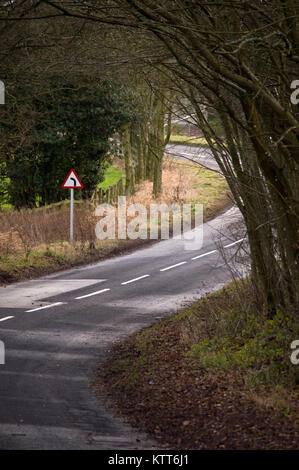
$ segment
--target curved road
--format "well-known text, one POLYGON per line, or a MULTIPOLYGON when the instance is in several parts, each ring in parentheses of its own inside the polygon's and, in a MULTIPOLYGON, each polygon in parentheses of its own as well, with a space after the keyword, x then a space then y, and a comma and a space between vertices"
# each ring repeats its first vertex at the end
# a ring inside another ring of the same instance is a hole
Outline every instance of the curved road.
POLYGON ((183 145, 171 144, 167 144, 165 151, 165 156, 168 157, 181 159, 186 160, 193 162, 198 163, 207 168, 218 172, 222 174, 217 162, 216 162, 210 149, 206 147, 199 147, 183 145))
POLYGON ((45 277, 0 288, 0 339, 5 343, 6 357, 5 365, 0 365, 0 449, 153 449, 156 444, 138 435, 107 410, 89 386, 93 368, 97 361, 114 342, 176 311, 185 303, 220 288, 230 280, 230 275, 218 252, 216 240, 220 237, 228 253, 232 253, 241 245, 240 238, 244 236, 240 214, 234 207, 204 226, 203 247, 197 250, 186 250, 183 240, 173 239, 160 242, 131 254, 45 277), (233 238, 231 232, 238 232, 233 238))

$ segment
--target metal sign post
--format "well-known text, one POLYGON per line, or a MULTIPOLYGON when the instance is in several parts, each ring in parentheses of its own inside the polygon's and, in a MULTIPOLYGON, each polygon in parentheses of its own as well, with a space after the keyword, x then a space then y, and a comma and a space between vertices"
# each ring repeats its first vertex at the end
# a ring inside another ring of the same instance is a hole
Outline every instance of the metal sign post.
POLYGON ((70 243, 74 242, 73 241, 73 223, 74 205, 74 190, 72 187, 70 190, 70 243))
POLYGON ((74 242, 73 241, 73 231, 74 211, 74 189, 77 188, 83 188, 83 185, 75 171, 75 170, 71 169, 67 177, 62 185, 62 188, 70 188, 70 243, 74 242))

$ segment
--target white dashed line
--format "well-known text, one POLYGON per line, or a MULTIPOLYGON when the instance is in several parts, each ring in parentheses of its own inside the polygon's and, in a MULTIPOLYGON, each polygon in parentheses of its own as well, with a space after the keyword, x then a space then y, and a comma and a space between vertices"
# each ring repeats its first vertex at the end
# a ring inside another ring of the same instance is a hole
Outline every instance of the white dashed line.
POLYGON ((1 317, 0 322, 5 321, 9 319, 11 319, 15 317, 13 316, 8 316, 3 318, 2 319, 1 317))
POLYGON ((211 251, 210 251, 206 253, 202 254, 192 258, 192 260, 195 260, 203 257, 213 253, 217 251, 218 250, 213 250, 211 251))
POLYGON ((124 285, 135 282, 136 281, 149 277, 149 275, 148 274, 141 276, 130 280, 128 281, 122 282, 121 285, 124 285))
POLYGON ((176 265, 169 266, 165 268, 159 270, 162 271, 160 272, 166 271, 173 268, 180 266, 187 263, 187 261, 183 261, 183 262, 175 264, 176 265))
MULTIPOLYGON (((88 294, 80 296, 75 298, 75 300, 79 300, 103 293, 111 290, 107 288, 98 291, 92 292, 88 294)), ((45 309, 64 304, 66 302, 58 302, 53 304, 48 305, 25 311, 28 312, 34 312, 40 310, 45 309)), ((121 285, 126 285, 146 278, 151 275, 147 274, 121 283, 121 285)), ((160 269, 160 272, 162 272, 187 264, 187 261, 182 261, 182 262, 160 269)), ((190 259, 192 260, 196 260, 214 253, 218 251, 215 249, 205 253, 201 254, 190 259)), ((240 239, 234 242, 224 246, 224 248, 228 248, 242 242, 245 238, 240 239)), ((0 319, 0 321, 4 321, 15 317, 10 316, 0 319)))
POLYGON ((243 238, 239 240, 224 246, 224 248, 227 248, 239 243, 243 241, 245 238, 243 238))
POLYGON ((56 303, 44 306, 29 310, 26 310, 27 313, 28 311, 28 313, 40 310, 49 308, 64 304, 64 302, 58 302, 56 303))
POLYGON ((96 295, 109 291, 111 290, 109 288, 105 288, 107 289, 104 289, 97 291, 81 296, 74 298, 77 300, 85 298, 96 295))

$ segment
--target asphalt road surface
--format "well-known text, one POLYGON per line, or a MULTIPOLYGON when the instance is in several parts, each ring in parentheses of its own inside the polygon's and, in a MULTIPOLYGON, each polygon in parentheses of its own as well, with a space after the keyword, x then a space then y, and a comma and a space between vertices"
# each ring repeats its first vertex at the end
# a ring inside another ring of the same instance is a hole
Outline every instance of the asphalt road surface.
POLYGON ((94 393, 89 384, 94 366, 112 343, 160 319, 174 313, 186 303, 201 296, 205 293, 217 290, 230 280, 230 273, 219 254, 217 241, 221 238, 226 254, 232 254, 242 246, 241 239, 245 236, 240 214, 234 207, 204 226, 202 248, 194 250, 186 250, 183 240, 175 239, 166 240, 131 254, 45 277, 0 288, 0 339, 5 345, 5 364, 0 364, 0 449, 154 449, 156 444, 139 435, 105 409, 101 401, 94 393))
POLYGON ((198 163, 207 168, 211 169, 220 173, 221 175, 221 171, 217 163, 214 158, 212 153, 210 149, 206 147, 198 147, 183 145, 171 144, 167 144, 165 152, 165 156, 175 158, 186 160, 198 163))

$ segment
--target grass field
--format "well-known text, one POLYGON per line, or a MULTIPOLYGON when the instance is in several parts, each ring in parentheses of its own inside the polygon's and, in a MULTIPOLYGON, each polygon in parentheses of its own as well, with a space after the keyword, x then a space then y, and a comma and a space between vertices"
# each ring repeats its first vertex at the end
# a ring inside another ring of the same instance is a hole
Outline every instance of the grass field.
POLYGON ((105 177, 104 181, 98 184, 98 187, 102 188, 104 190, 108 189, 111 185, 112 186, 118 182, 120 178, 124 176, 124 174, 122 170, 112 165, 111 165, 106 169, 105 173, 105 177))

